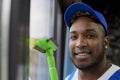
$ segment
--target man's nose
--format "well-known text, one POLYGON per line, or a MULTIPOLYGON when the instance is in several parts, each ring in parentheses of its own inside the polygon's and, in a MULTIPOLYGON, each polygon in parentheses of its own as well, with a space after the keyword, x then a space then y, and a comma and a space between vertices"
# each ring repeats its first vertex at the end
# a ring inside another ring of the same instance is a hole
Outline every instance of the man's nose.
POLYGON ((87 40, 85 38, 81 37, 77 39, 76 43, 76 47, 80 48, 88 46, 87 45, 87 40))

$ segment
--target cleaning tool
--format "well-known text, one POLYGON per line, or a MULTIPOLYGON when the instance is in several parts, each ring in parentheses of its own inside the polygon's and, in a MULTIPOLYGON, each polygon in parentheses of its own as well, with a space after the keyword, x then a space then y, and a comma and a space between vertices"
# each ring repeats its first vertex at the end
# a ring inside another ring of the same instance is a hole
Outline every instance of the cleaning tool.
POLYGON ((43 53, 46 53, 47 57, 48 64, 50 75, 51 80, 58 80, 58 76, 56 67, 55 63, 54 52, 55 51, 57 50, 57 46, 51 37, 50 39, 44 38, 46 39, 41 39, 36 41, 35 44, 34 49, 35 49, 43 53))

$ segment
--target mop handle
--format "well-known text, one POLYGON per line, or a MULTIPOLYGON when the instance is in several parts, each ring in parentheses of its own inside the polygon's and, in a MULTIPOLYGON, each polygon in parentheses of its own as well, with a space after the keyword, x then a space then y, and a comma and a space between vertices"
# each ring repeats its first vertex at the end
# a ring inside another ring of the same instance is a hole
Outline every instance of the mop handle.
POLYGON ((46 50, 47 54, 47 58, 49 70, 50 74, 51 80, 58 80, 58 76, 56 67, 55 63, 55 59, 53 55, 53 50, 49 49, 50 50, 46 50))

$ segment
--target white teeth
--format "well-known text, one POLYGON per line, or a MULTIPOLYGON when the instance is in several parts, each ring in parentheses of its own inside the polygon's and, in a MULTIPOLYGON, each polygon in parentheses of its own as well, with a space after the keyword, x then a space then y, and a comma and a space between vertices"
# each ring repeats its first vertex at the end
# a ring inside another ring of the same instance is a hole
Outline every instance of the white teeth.
POLYGON ((86 56, 88 54, 86 53, 82 53, 77 55, 81 56, 86 56))

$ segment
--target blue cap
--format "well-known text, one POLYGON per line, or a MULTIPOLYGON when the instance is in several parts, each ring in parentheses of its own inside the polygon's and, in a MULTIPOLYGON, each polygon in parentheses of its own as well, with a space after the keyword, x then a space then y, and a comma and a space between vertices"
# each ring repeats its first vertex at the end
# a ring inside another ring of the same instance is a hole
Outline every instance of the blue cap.
POLYGON ((95 10, 88 5, 82 2, 78 2, 71 4, 66 10, 64 15, 64 19, 67 26, 70 27, 71 27, 71 21, 76 12, 87 12, 96 17, 103 26, 105 30, 105 34, 107 37, 108 33, 108 28, 107 23, 102 13, 99 12, 95 10))

